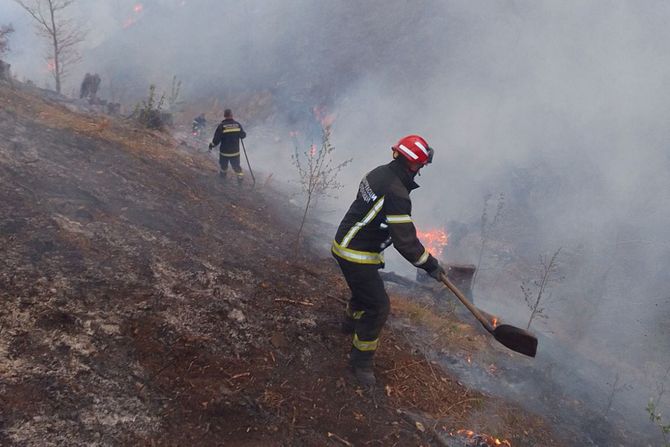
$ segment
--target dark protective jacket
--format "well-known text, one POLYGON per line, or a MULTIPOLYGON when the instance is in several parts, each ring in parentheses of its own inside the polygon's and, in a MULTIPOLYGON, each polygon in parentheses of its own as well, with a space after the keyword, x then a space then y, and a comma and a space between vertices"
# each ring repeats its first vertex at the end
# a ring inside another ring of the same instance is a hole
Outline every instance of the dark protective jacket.
POLYGON ((220 145, 220 152, 223 156, 232 157, 239 155, 239 140, 246 138, 246 133, 243 129, 240 123, 232 119, 224 119, 218 126, 214 134, 212 142, 214 146, 221 144, 220 145))
POLYGON ((341 222, 332 245, 332 251, 335 256, 354 263, 363 264, 376 264, 383 266, 384 261, 382 251, 391 244, 409 261, 419 268, 430 271, 438 266, 438 261, 428 253, 417 237, 416 230, 411 217, 411 201, 408 193, 419 186, 413 181, 413 176, 406 168, 399 158, 388 164, 380 166, 365 175, 360 184, 357 196, 341 222))

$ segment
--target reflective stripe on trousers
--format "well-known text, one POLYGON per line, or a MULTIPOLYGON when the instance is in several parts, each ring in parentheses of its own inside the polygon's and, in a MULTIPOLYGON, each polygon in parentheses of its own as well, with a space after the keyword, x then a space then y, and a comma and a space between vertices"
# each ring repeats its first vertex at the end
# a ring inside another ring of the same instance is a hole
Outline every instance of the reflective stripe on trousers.
POLYGON ((389 298, 385 291, 383 282, 379 274, 379 265, 359 264, 350 262, 338 257, 334 256, 338 262, 351 292, 350 308, 352 315, 360 312, 360 318, 355 323, 353 346, 359 351, 368 353, 372 355, 377 348, 380 333, 388 317, 390 306, 389 298))
POLYGON ((379 340, 378 338, 371 341, 363 341, 359 339, 358 334, 355 333, 353 339, 353 346, 357 349, 361 351, 374 351, 377 349, 379 340))

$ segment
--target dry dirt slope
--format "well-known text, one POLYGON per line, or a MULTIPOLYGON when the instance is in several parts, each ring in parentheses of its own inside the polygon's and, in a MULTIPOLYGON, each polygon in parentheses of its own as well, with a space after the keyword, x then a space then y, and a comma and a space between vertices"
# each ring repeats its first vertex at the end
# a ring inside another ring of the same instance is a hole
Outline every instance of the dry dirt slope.
POLYGON ((382 387, 372 396, 355 389, 343 363, 348 341, 335 331, 345 287, 327 254, 311 255, 298 263, 292 259, 292 235, 268 204, 282 202, 280 195, 226 185, 217 178, 212 161, 179 148, 166 136, 137 130, 124 123, 77 115, 32 93, 0 87, 0 445, 269 445, 444 445, 434 433, 478 421, 482 415, 494 415, 486 428, 518 445, 556 445, 542 423, 510 406, 470 391, 414 353, 401 333, 388 331, 379 359, 382 387), (440 416, 445 423, 419 430, 414 422, 417 415, 440 416))

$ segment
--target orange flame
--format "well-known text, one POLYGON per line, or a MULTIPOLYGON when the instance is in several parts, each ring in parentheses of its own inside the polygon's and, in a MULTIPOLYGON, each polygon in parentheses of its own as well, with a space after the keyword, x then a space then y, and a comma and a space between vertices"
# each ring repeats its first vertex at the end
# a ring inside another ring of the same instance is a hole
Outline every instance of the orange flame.
POLYGON ((457 435, 470 439, 474 440, 478 443, 474 445, 480 445, 482 442, 488 445, 512 447, 510 441, 506 440, 501 440, 492 436, 485 434, 477 434, 471 430, 461 429, 456 431, 457 435))
POLYGON ((493 317, 492 320, 492 325, 494 329, 498 326, 499 321, 497 317, 493 317))
POLYGON ((324 128, 331 127, 335 120, 335 114, 329 114, 323 106, 317 106, 313 108, 313 112, 315 117, 320 123, 324 128))
POLYGON ((422 231, 417 231, 417 235, 422 242, 425 246, 429 253, 431 253, 434 257, 438 258, 441 256, 445 246, 448 244, 448 235, 444 230, 436 229, 438 230, 422 231))
POLYGON ((138 3, 133 6, 133 14, 135 14, 130 16, 131 17, 126 18, 122 25, 122 28, 126 29, 136 24, 138 20, 137 16, 141 14, 143 12, 144 8, 143 4, 142 3, 138 3))

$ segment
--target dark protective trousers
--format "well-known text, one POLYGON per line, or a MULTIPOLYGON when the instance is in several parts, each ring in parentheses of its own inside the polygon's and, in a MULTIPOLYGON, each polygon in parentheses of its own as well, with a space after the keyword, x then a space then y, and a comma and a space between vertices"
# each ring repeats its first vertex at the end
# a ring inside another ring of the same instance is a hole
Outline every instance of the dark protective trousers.
POLYGON ((358 264, 347 261, 335 256, 341 269, 352 294, 347 311, 347 318, 354 319, 354 331, 353 346, 350 359, 352 366, 363 367, 372 366, 372 360, 378 344, 378 340, 382 329, 388 317, 390 308, 390 302, 379 273, 379 265, 358 264))
POLYGON ((240 154, 230 157, 231 156, 226 156, 220 151, 220 159, 219 157, 220 167, 222 172, 227 172, 229 162, 234 172, 239 175, 242 175, 242 169, 240 163, 240 154))

